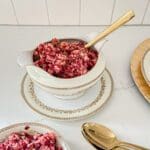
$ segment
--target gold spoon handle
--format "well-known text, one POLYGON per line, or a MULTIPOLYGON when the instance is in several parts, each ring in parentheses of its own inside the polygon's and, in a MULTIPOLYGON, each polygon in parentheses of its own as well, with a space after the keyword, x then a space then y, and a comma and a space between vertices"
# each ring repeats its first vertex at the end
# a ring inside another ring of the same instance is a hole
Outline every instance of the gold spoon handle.
POLYGON ((146 148, 142 147, 138 145, 132 144, 125 142, 120 142, 118 146, 121 147, 125 147, 130 149, 128 150, 149 150, 146 148))
POLYGON ((129 21, 135 16, 134 12, 130 10, 131 11, 129 11, 126 13, 115 22, 101 33, 88 43, 85 45, 86 48, 90 47, 95 44, 100 40, 107 36, 108 35, 112 32, 115 31, 115 30, 129 21))

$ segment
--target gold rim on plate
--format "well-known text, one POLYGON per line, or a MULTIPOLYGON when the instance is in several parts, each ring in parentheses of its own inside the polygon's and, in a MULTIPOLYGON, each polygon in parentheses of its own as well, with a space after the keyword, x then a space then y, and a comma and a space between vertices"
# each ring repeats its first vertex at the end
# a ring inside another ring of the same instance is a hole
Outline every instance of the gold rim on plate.
POLYGON ((36 96, 34 92, 34 90, 33 83, 29 77, 30 76, 25 75, 22 81, 21 88, 21 93, 25 101, 30 108, 40 114, 45 116, 49 118, 60 120, 76 120, 84 118, 89 116, 97 112, 110 97, 112 94, 113 85, 113 81, 110 73, 109 73, 107 69, 102 76, 99 82, 100 82, 101 89, 95 99, 88 105, 78 109, 70 110, 64 110, 52 108, 46 105, 39 100, 36 96))
POLYGON ((142 59, 146 51, 150 49, 150 39, 146 39, 148 40, 143 41, 135 50, 132 56, 131 61, 130 67, 131 71, 131 74, 134 81, 136 85, 140 92, 149 103, 150 103, 150 85, 149 87, 143 76, 141 68, 142 62, 141 64, 142 60, 142 59))

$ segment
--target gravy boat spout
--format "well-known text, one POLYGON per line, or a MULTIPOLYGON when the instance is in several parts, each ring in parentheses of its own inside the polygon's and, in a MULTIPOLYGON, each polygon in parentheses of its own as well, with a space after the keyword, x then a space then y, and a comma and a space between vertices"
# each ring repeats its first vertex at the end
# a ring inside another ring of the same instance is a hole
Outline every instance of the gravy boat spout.
POLYGON ((28 65, 34 65, 33 62, 33 50, 29 50, 31 51, 26 51, 20 52, 20 53, 17 58, 17 64, 21 67, 26 67, 28 65))

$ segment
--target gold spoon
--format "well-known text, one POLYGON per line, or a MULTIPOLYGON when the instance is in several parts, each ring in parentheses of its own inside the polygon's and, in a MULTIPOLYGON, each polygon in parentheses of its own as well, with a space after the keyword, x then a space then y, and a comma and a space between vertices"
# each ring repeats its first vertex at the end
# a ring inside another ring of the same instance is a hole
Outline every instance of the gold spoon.
MULTIPOLYGON (((100 145, 98 143, 94 142, 93 141, 86 133, 82 128, 82 133, 86 140, 97 150, 104 150, 104 148, 100 145), (96 144, 95 145, 95 143, 96 143, 96 144)), ((127 150, 129 149, 125 148, 116 147, 111 150, 127 150)))
POLYGON ((126 13, 111 25, 102 32, 92 40, 85 45, 86 48, 88 48, 92 46, 97 43, 97 42, 101 40, 112 32, 114 31, 129 21, 135 16, 134 12, 131 10, 126 13))
POLYGON ((109 129, 99 124, 95 123, 86 123, 82 125, 82 133, 87 140, 94 145, 95 145, 100 148, 102 149, 109 150, 113 149, 118 147, 123 148, 135 150, 149 150, 140 146, 124 142, 118 140, 115 134, 109 129))

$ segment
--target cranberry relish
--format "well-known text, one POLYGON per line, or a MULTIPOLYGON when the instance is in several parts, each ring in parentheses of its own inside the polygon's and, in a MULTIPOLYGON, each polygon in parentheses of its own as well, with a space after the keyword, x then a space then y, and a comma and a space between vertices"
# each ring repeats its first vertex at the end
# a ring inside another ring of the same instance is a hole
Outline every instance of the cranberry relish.
POLYGON ((87 73, 90 69, 91 70, 96 63, 98 58, 98 52, 95 50, 91 48, 85 48, 85 43, 84 41, 80 41, 74 40, 70 41, 64 40, 62 41, 55 38, 49 42, 41 44, 36 48, 33 54, 33 60, 35 65, 43 69, 50 74, 61 78, 71 78, 75 77, 80 76, 87 73))
POLYGON ((37 134, 32 135, 26 132, 22 132, 18 133, 13 133, 8 136, 3 142, 0 142, 0 150, 63 150, 61 146, 58 146, 56 137, 54 133, 37 134))

